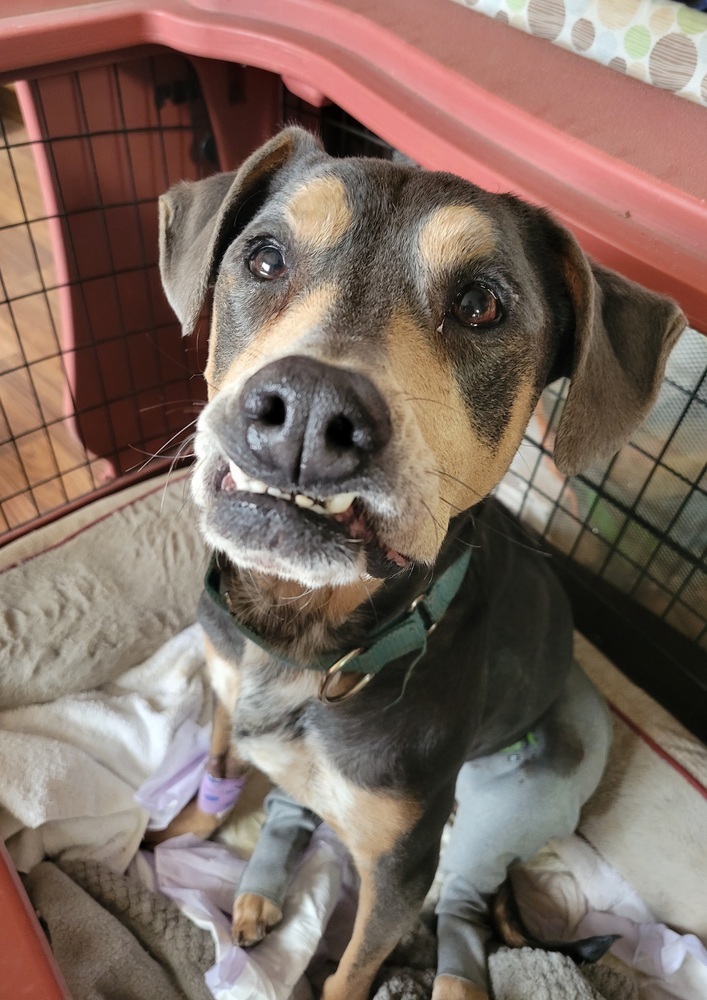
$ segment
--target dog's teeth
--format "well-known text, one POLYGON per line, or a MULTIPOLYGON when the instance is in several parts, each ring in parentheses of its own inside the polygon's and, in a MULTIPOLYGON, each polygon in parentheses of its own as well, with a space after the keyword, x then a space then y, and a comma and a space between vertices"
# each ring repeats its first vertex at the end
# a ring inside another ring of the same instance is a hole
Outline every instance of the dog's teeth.
POLYGON ((252 493, 261 494, 268 492, 268 486, 263 482, 257 480, 247 479, 243 484, 242 489, 252 493))
POLYGON ((332 514, 337 514, 342 513, 350 507, 356 497, 356 493, 342 493, 334 496, 325 501, 325 508, 327 513, 332 514))
POLYGON ((249 477, 231 460, 229 460, 229 471, 237 490, 261 494, 268 491, 268 486, 263 482, 249 477))
POLYGON ((281 499, 293 502, 299 507, 319 514, 338 515, 348 510, 357 495, 353 493, 343 493, 334 495, 320 503, 305 494, 285 492, 274 486, 270 486, 259 480, 251 478, 236 465, 234 461, 229 460, 228 465, 230 476, 236 490, 258 494, 267 494, 277 499, 281 499))

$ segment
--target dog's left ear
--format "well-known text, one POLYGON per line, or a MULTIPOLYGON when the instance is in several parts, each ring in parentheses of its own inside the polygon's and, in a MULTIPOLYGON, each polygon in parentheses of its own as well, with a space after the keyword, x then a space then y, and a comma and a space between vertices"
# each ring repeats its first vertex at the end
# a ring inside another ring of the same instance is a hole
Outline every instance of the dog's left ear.
POLYGON ((159 199, 159 228, 160 272, 166 296, 181 323, 184 336, 193 331, 204 303, 209 285, 214 282, 224 251, 260 207, 279 174, 289 167, 301 169, 305 163, 325 157, 322 146, 313 135, 298 127, 286 128, 251 155, 236 172, 218 174, 200 181, 178 183, 159 199))
POLYGON ((574 329, 571 361, 563 373, 570 377, 570 386, 557 432, 554 453, 555 464, 565 475, 573 475, 600 459, 613 455, 628 439, 650 412, 659 391, 669 353, 686 324, 686 318, 675 303, 589 261, 569 232, 553 224, 555 243, 559 240, 559 250, 564 279, 574 310, 574 329))

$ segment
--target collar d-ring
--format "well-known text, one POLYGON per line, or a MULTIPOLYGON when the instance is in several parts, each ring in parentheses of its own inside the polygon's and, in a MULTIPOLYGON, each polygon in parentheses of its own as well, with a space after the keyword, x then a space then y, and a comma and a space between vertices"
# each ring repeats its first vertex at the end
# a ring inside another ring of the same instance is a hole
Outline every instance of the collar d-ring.
POLYGON ((332 696, 328 694, 329 685, 337 679, 339 674, 349 662, 364 651, 364 647, 358 647, 346 653, 330 667, 323 676, 319 687, 318 698, 325 704, 335 704, 343 702, 366 686, 375 675, 371 673, 364 674, 358 682, 347 691, 337 696, 332 696))

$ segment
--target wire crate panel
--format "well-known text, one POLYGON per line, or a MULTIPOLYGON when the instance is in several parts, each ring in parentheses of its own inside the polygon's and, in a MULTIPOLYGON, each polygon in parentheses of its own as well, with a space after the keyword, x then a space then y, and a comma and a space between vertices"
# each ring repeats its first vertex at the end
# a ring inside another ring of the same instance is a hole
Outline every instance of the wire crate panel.
POLYGON ((136 477, 157 472, 177 454, 205 396, 202 372, 207 340, 203 326, 195 337, 185 340, 161 289, 157 260, 157 198, 173 183, 234 166, 274 131, 280 111, 280 83, 272 74, 161 51, 150 55, 134 54, 118 62, 89 63, 16 84, 22 120, 4 119, 0 155, 0 415, 0 535, 10 538, 71 505, 136 477))
POLYGON ((547 389, 509 473, 499 489, 500 498, 527 524, 563 553, 568 561, 580 564, 707 650, 707 467, 704 460, 707 435, 707 337, 688 328, 672 352, 657 403, 644 425, 615 457, 569 480, 559 475, 550 458, 567 388, 566 381, 547 389))

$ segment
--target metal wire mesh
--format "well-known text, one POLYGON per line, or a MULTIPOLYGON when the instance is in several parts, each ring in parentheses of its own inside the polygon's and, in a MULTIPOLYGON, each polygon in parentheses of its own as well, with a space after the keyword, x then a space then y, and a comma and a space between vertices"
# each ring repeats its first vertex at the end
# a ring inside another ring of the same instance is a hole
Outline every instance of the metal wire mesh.
POLYGON ((1 126, 0 165, 0 537, 5 540, 86 496, 142 474, 151 455, 173 454, 202 394, 201 380, 191 378, 200 368, 193 343, 183 342, 160 288, 156 257, 156 197, 177 179, 200 177, 214 168, 204 154, 209 121, 189 62, 171 54, 82 69, 20 85, 24 116, 4 116, 1 126))
POLYGON ((707 467, 704 460, 707 435, 707 338, 688 328, 672 353, 658 401, 646 422, 614 458, 568 480, 560 477, 551 461, 552 445, 567 389, 566 381, 548 388, 509 473, 498 493, 509 507, 571 561, 578 562, 707 650, 707 578, 705 560, 707 553, 707 467))

